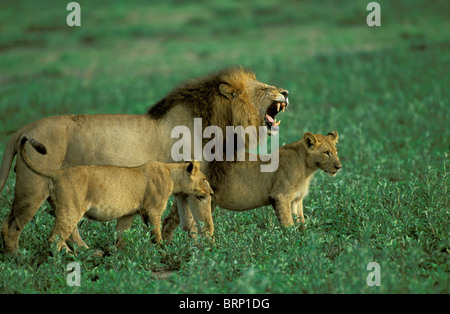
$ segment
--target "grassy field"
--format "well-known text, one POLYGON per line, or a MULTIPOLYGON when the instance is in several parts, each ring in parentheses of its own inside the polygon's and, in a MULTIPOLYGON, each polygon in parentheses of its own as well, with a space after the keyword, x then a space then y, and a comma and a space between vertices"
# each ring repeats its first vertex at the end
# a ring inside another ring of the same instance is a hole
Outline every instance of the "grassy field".
MULTIPOLYGON (((449 293, 450 253, 449 203, 450 103, 450 42, 449 1, 380 1, 382 27, 367 27, 367 1, 279 1, 269 0, 235 1, 161 1, 156 4, 142 0, 81 2, 81 27, 70 28, 66 24, 66 1, 21 1, 3 0, 0 10, 0 151, 4 151, 7 141, 14 131, 26 124, 46 116, 74 113, 142 113, 180 82, 231 65, 239 64, 253 69, 260 81, 289 89, 292 106, 283 116, 280 137, 282 144, 296 141, 306 131, 321 133, 338 130, 340 137, 338 147, 344 169, 334 179, 321 172, 316 175, 305 203, 307 229, 281 230, 271 207, 240 213, 217 209, 213 214, 216 231, 216 246, 194 244, 178 229, 172 245, 154 246, 149 243, 150 232, 137 217, 126 235, 127 248, 102 258, 80 254, 75 257, 49 253, 47 240, 55 221, 46 202, 25 229, 20 239, 20 255, 13 257, 6 256, 0 243, 0 293, 449 293), (81 286, 67 286, 67 264, 74 261, 81 265, 81 286), (372 262, 380 264, 381 286, 369 286, 367 265, 372 262)), ((114 224, 83 220, 80 227, 83 238, 92 248, 107 249, 114 244, 114 224)), ((13 200, 14 176, 13 171, 0 196, 0 221, 8 215, 13 200)))

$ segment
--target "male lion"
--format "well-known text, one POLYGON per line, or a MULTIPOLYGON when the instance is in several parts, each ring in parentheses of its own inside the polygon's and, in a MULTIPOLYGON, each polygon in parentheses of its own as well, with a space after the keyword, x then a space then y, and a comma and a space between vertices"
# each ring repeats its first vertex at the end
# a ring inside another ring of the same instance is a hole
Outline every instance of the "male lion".
MULTIPOLYGON (((186 163, 163 163, 155 161, 150 161, 136 167, 82 165, 54 170, 48 170, 40 167, 33 163, 27 155, 25 145, 27 141, 41 154, 46 154, 46 147, 27 135, 23 135, 20 142, 20 155, 27 167, 37 174, 47 179, 50 192, 50 199, 55 208, 56 223, 49 241, 54 242, 59 234, 58 250, 64 248, 69 251, 66 241, 72 233, 80 219, 84 216, 97 221, 107 221, 126 216, 140 214, 145 223, 154 226, 152 230, 153 241, 157 243, 161 242, 161 215, 165 209, 169 196, 173 193, 185 193, 205 200, 213 192, 205 176, 199 169, 200 165, 198 161, 186 163)), ((79 237, 76 241, 77 246, 88 246, 79 237)))
MULTIPOLYGON (((184 125, 190 129, 193 137, 194 118, 202 118, 202 128, 215 125, 225 130, 225 126, 256 126, 265 125, 270 133, 279 127, 273 122, 281 104, 282 110, 288 103, 286 90, 264 84, 258 81, 253 73, 239 67, 233 67, 207 77, 187 82, 176 88, 152 107, 145 115, 73 115, 48 117, 25 126, 14 133, 7 145, 0 170, 0 192, 3 188, 14 158, 17 153, 22 135, 27 134, 45 145, 49 154, 43 156, 34 151, 30 151, 30 156, 35 163, 46 169, 58 169, 78 165, 98 165, 137 166, 151 160, 172 163, 171 148, 177 139, 171 138, 171 131, 176 126, 184 125)), ((7 253, 13 253, 17 251, 20 233, 49 195, 49 190, 45 179, 33 172, 18 158, 16 162, 16 180, 15 193, 11 211, 2 226, 4 248, 7 253)), ((179 195, 176 200, 181 214, 187 217, 182 223, 183 227, 192 222, 189 209, 190 204, 193 217, 196 221, 208 222, 211 214, 208 210, 200 209, 202 204, 195 198, 179 195)), ((116 231, 121 231, 131 227, 133 216, 126 216, 117 220, 116 231)), ((201 161, 202 172, 206 169, 207 162, 201 161)), ((79 237, 76 227, 72 236, 79 237)))
MULTIPOLYGON (((290 226, 294 224, 292 214, 298 217, 296 222, 305 223, 303 212, 303 200, 307 195, 310 183, 316 170, 321 169, 331 176, 335 176, 342 166, 335 145, 338 139, 338 131, 333 131, 324 136, 320 134, 305 133, 301 140, 284 146, 279 149, 279 166, 276 172, 260 172, 260 161, 247 161, 232 163, 216 163, 216 167, 227 167, 227 177, 220 182, 220 189, 213 186, 214 194, 212 198, 212 210, 218 205, 223 208, 235 211, 243 211, 272 204, 281 226, 290 226)), ((170 241, 174 230, 179 223, 178 212, 171 210, 163 225, 163 239, 170 241)))

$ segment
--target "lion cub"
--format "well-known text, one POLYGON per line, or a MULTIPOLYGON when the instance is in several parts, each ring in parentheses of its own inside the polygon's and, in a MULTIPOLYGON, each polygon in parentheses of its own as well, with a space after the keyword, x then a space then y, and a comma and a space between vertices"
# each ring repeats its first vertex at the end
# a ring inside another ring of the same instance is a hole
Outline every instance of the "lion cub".
MULTIPOLYGON (((301 140, 284 146, 279 149, 279 166, 276 172, 260 172, 261 161, 249 161, 248 155, 243 162, 217 162, 210 172, 223 173, 225 177, 220 186, 214 186, 211 209, 215 209, 217 205, 223 208, 235 211, 244 211, 272 204, 281 226, 290 226, 294 224, 292 214, 298 217, 296 222, 305 223, 303 212, 303 200, 307 195, 311 179, 316 171, 320 169, 334 177, 342 166, 337 153, 336 145, 338 138, 337 130, 326 135, 314 134, 306 132, 301 140)), ((176 206, 172 206, 171 211, 164 221, 163 228, 163 236, 165 240, 170 241, 180 220, 176 206)), ((215 175, 210 173, 210 178, 215 175)))
POLYGON ((292 214, 298 217, 297 222, 305 222, 303 211, 303 200, 307 194, 311 180, 316 170, 320 169, 334 177, 342 166, 337 154, 336 144, 338 139, 337 130, 325 135, 306 132, 301 140, 284 146, 279 149, 279 168, 274 172, 260 172, 260 161, 250 161, 238 162, 227 169, 227 177, 224 183, 215 193, 212 200, 212 209, 217 205, 223 208, 236 211, 242 211, 272 204, 281 226, 289 226, 294 224, 292 214))
MULTIPOLYGON (((205 175, 199 170, 200 165, 198 161, 186 163, 164 163, 153 161, 148 162, 136 167, 100 166, 89 165, 77 166, 56 170, 47 170, 39 167, 31 161, 26 152, 25 145, 27 141, 41 154, 46 154, 46 147, 26 134, 21 139, 20 155, 24 162, 33 172, 49 179, 50 200, 55 211, 56 222, 49 242, 55 241, 57 234, 61 237, 58 243, 58 251, 62 248, 69 250, 66 241, 72 233, 83 216, 98 221, 108 221, 130 215, 140 214, 146 224, 150 223, 154 227, 151 232, 154 237, 153 241, 158 242, 162 241, 160 228, 161 222, 161 216, 166 207, 169 196, 173 193, 180 193, 191 194, 203 200, 213 193, 205 175)), ((88 247, 80 238, 76 244, 88 247)))

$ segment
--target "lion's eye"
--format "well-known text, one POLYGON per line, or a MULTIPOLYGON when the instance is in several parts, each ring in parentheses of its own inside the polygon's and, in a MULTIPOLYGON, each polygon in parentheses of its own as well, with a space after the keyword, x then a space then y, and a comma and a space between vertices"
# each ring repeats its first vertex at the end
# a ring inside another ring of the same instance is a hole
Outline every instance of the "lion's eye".
POLYGON ((330 151, 326 151, 325 154, 326 156, 331 157, 331 155, 330 151))

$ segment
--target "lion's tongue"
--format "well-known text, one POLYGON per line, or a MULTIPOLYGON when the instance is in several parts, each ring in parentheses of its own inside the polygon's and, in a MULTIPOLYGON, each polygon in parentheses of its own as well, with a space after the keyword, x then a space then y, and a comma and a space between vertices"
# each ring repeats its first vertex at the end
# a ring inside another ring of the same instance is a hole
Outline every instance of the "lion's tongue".
POLYGON ((270 115, 266 114, 266 117, 269 122, 272 123, 274 122, 274 120, 270 115))

